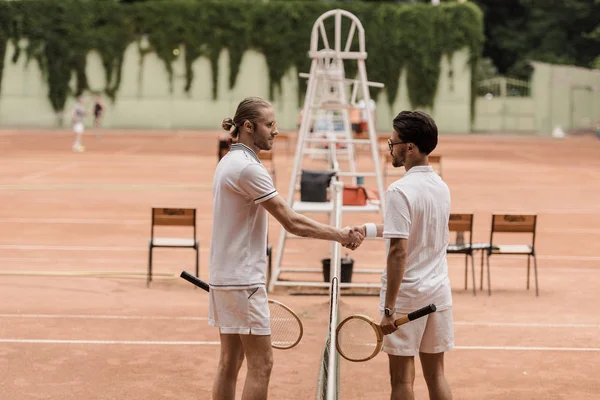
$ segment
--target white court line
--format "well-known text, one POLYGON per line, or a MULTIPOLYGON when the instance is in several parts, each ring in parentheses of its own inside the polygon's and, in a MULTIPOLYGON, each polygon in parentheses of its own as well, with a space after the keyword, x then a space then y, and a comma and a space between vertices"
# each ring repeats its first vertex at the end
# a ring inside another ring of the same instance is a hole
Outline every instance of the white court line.
POLYGON ((72 218, 0 218, 0 222, 9 223, 37 223, 35 224, 43 223, 54 224, 58 223, 79 224, 148 224, 148 219, 107 219, 72 218))
MULTIPOLYGON (((97 218, 93 219, 87 218, 9 218, 11 217, 3 218, 0 217, 0 222, 11 223, 33 223, 37 224, 41 223, 54 224, 60 223, 69 224, 148 224, 150 219, 123 219, 97 218)), ((196 222, 211 222, 213 218, 199 218, 196 222)))
MULTIPOLYGON (((138 341, 116 340, 71 340, 65 339, 61 340, 55 339, 0 339, 0 343, 42 344, 70 344, 112 345, 172 345, 176 346, 219 345, 220 341, 138 341)), ((582 352, 599 352, 600 348, 555 347, 531 347, 509 346, 455 346, 454 350, 484 350, 507 351, 559 351, 582 352)))
MULTIPOLYGON (((0 314, 0 318, 55 318, 78 319, 106 319, 139 320, 182 320, 205 321, 209 319, 207 317, 165 316, 147 316, 125 315, 115 315, 59 314, 14 314, 7 313, 0 314)), ((596 329, 600 329, 600 324, 550 323, 523 323, 501 322, 481 322, 455 321, 453 325, 460 326, 475 326, 498 327, 529 327, 552 328, 580 328, 585 329, 589 328, 596 329)))
POLYGON ((89 344, 112 345, 173 345, 177 346, 184 345, 182 346, 199 345, 219 345, 220 341, 138 341, 116 340, 68 340, 46 339, 0 339, 0 343, 19 343, 42 344, 89 344))
MULTIPOLYGON (((92 264, 129 264, 133 265, 144 264, 148 261, 142 260, 130 260, 119 258, 87 258, 83 260, 76 258, 52 258, 52 262, 57 264, 61 263, 70 265, 71 264, 83 265, 92 264)), ((42 262, 46 263, 50 260, 46 257, 0 257, 0 264, 3 262, 42 262)))
POLYGON ((164 320, 205 321, 209 319, 206 317, 189 317, 181 316, 177 317, 169 316, 143 316, 111 315, 97 315, 63 314, 0 314, 0 318, 33 318, 37 319, 46 318, 53 318, 60 319, 58 318, 77 319, 104 319, 111 320, 109 319, 124 320, 164 320))
POLYGON ((453 325, 460 326, 475 326, 498 327, 528 327, 569 328, 600 328, 600 324, 580 324, 566 323, 562 324, 556 323, 523 323, 489 322, 463 322, 455 321, 453 325))
POLYGON ((117 190, 125 191, 148 190, 154 191, 159 190, 209 190, 213 187, 210 185, 184 184, 116 184, 106 183, 86 184, 82 183, 60 184, 44 183, 46 184, 0 184, 0 190, 10 190, 12 191, 19 190, 91 190, 95 191, 102 190, 117 190))
POLYGON ((117 151, 114 153, 112 154, 115 156, 119 155, 130 154, 135 152, 139 150, 145 146, 147 144, 141 144, 139 145, 135 145, 128 148, 117 151))
POLYGON ((600 351, 600 348, 590 348, 568 347, 540 347, 518 346, 455 346, 454 349, 459 350, 489 350, 512 351, 560 351, 583 352, 596 352, 600 351))
MULTIPOLYGON (((148 250, 148 246, 79 246, 75 245, 71 246, 62 245, 0 245, 0 250, 45 250, 68 251, 121 251, 125 252, 130 251, 135 251, 148 250)), ((209 252, 208 248, 203 247, 199 250, 202 252, 209 252)))
POLYGON ((79 165, 79 163, 77 162, 73 162, 47 170, 43 170, 39 172, 25 176, 21 178, 21 181, 26 181, 35 179, 49 175, 53 173, 69 169, 75 166, 79 165))

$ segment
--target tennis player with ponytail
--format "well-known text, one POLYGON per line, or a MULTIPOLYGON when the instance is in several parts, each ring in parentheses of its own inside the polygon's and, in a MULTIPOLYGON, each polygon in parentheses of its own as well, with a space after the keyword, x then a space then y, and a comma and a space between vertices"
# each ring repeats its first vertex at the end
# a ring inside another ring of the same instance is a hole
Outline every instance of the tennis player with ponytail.
POLYGON ((406 173, 402 178, 390 185, 386 193, 386 208, 383 225, 366 224, 358 229, 368 237, 378 236, 388 239, 387 265, 382 278, 382 286, 380 295, 381 329, 384 336, 382 350, 389 355, 392 394, 391 399, 414 399, 413 387, 415 376, 414 356, 419 355, 431 399, 442 400, 452 400, 451 391, 444 374, 444 353, 454 347, 454 334, 452 312, 452 299, 446 259, 446 250, 449 238, 448 225, 450 210, 450 193, 447 186, 428 163, 428 156, 438 144, 438 132, 436 124, 430 116, 422 112, 402 111, 393 121, 394 132, 388 142, 394 168, 405 167, 406 173), (437 311, 397 327, 393 323, 400 316, 429 305, 434 303, 437 311))
POLYGON ((249 97, 240 102, 234 117, 223 119, 222 127, 235 140, 230 150, 220 161, 215 172, 213 184, 213 225, 210 252, 209 324, 220 329, 221 353, 216 377, 213 387, 213 399, 223 400, 234 399, 237 377, 245 358, 248 370, 242 396, 243 400, 266 399, 273 362, 269 313, 266 284, 267 212, 277 219, 288 232, 296 235, 339 242, 346 247, 353 250, 361 244, 364 236, 355 229, 339 229, 316 222, 292 210, 286 201, 279 196, 266 169, 259 160, 258 153, 262 150, 271 150, 278 130, 273 107, 269 102, 257 97, 249 97))

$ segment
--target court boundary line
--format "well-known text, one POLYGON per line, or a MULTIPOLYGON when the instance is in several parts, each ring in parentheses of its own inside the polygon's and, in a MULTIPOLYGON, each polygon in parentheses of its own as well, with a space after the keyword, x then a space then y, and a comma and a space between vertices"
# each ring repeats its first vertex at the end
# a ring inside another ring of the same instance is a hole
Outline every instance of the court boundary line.
POLYGON ((80 314, 12 314, 6 313, 4 314, 0 314, 0 318, 12 318, 16 319, 21 318, 45 318, 49 319, 53 318, 60 319, 104 319, 111 320, 109 319, 122 320, 171 320, 194 321, 207 321, 208 317, 173 316, 160 316, 126 315, 90 314, 92 315, 80 314))
POLYGON ((33 180, 50 175, 54 173, 70 169, 79 165, 80 164, 77 160, 66 164, 60 165, 54 168, 44 169, 35 173, 29 174, 24 176, 19 179, 22 182, 33 180))
MULTIPOLYGON (((67 314, 13 313, 0 313, 0 318, 50 318, 79 319, 105 319, 128 320, 186 320, 207 321, 208 317, 181 316, 129 315, 107 314, 67 314)), ((509 322, 475 321, 455 321, 454 326, 473 326, 496 327, 520 327, 543 328, 565 328, 600 329, 600 324, 563 323, 509 322)))
MULTIPOLYGON (((32 339, 0 338, 0 343, 21 344, 60 344, 75 345, 79 344, 84 345, 158 345, 185 346, 220 345, 220 341, 147 341, 125 340, 97 340, 55 339, 32 339)), ((532 351, 549 352, 553 351, 570 352, 600 352, 600 348, 594 347, 542 347, 520 346, 455 346, 452 350, 471 350, 506 351, 532 351)))

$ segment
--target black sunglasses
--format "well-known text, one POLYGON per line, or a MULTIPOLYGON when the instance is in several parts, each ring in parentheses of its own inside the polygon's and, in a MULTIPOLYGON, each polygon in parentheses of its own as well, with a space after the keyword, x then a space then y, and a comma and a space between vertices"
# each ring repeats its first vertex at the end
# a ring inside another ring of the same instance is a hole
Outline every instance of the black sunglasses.
POLYGON ((388 144, 390 152, 391 151, 393 150, 393 146, 396 145, 401 144, 405 144, 408 142, 394 142, 390 139, 388 139, 388 144))

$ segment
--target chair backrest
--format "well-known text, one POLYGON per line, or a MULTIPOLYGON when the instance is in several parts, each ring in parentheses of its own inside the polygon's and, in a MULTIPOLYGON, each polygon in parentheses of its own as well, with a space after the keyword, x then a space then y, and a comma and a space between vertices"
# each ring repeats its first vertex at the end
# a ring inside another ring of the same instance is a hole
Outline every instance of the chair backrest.
POLYGON ((152 207, 152 219, 151 236, 153 236, 154 230, 154 226, 190 226, 194 228, 194 239, 196 236, 196 208, 160 208, 152 207))
POLYGON ((439 175, 442 176, 442 156, 440 155, 429 155, 428 158, 429 163, 432 167, 435 172, 439 175))
POLYGON ((492 214, 492 223, 490 239, 490 243, 491 245, 494 233, 529 233, 533 234, 532 245, 535 243, 535 238, 537 215, 535 214, 492 214))
POLYGON ((451 213, 449 219, 449 228, 448 226, 450 232, 461 232, 459 233, 469 232, 469 242, 472 243, 473 218, 473 214, 467 213, 451 213))
POLYGON ((268 160, 272 161, 273 159, 273 152, 272 150, 266 151, 268 150, 261 150, 258 154, 258 158, 261 160, 268 160))

